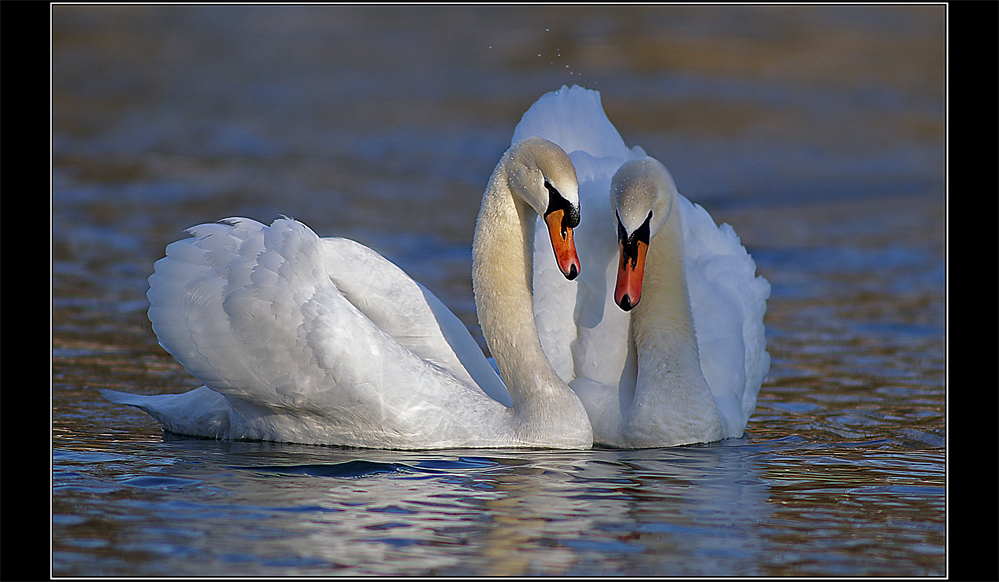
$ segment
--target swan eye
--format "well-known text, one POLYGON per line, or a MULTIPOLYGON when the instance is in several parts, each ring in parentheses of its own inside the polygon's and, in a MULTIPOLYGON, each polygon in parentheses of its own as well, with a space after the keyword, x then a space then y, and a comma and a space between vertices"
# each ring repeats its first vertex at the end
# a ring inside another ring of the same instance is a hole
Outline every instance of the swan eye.
POLYGON ((549 209, 545 212, 549 212, 553 210, 552 204, 556 198, 564 199, 555 187, 546 179, 544 181, 544 186, 548 192, 549 198, 549 209))

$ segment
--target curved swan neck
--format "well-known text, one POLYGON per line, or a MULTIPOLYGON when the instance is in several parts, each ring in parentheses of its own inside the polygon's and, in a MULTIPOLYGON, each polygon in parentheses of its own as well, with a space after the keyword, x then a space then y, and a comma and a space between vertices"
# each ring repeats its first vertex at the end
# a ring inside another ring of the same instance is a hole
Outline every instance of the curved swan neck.
POLYGON ((532 419, 551 424, 574 425, 578 431, 588 433, 590 426, 584 408, 573 392, 557 375, 543 351, 534 321, 532 287, 534 232, 537 214, 523 197, 511 191, 509 175, 515 147, 506 153, 491 177, 482 201, 473 241, 473 264, 472 283, 478 317, 483 334, 512 397, 515 414, 528 425, 532 419))
POLYGON ((650 241, 643 280, 642 301, 633 311, 632 328, 638 354, 638 382, 630 417, 633 427, 632 438, 642 445, 643 427, 656 429, 649 438, 661 443, 661 434, 675 435, 676 444, 721 438, 721 426, 716 404, 702 373, 686 278, 680 213, 676 210, 674 202, 674 210, 660 231, 650 241))

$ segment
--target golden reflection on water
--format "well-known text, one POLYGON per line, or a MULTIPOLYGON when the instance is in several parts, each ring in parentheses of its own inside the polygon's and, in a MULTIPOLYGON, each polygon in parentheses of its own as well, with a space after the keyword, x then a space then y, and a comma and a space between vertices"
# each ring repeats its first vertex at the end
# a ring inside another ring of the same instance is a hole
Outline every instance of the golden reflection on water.
POLYGON ((484 508, 491 517, 491 524, 480 538, 486 563, 477 572, 482 575, 517 576, 539 573, 546 575, 564 575, 579 558, 571 548, 549 542, 562 538, 579 536, 592 526, 593 517, 588 517, 587 503, 572 496, 579 488, 563 463, 541 463, 532 466, 498 474, 493 482, 498 497, 484 501, 484 508))

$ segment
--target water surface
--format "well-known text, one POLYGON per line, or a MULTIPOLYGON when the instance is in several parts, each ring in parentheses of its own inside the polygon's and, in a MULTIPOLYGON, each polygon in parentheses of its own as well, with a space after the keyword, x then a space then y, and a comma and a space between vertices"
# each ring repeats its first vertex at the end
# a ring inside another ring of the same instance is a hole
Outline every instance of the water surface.
POLYGON ((52 574, 59 576, 431 574, 921 576, 947 574, 944 209, 944 6, 357 7, 79 6, 53 6, 52 377, 52 574), (639 145, 669 166, 681 191, 735 230, 773 287, 766 318, 771 367, 744 438, 704 445, 636 451, 374 451, 268 443, 232 443, 172 437, 146 414, 102 400, 100 387, 150 394, 183 391, 199 386, 157 343, 146 316, 146 279, 166 246, 192 225, 238 215, 268 222, 282 213, 302 220, 322 236, 349 236, 384 254, 437 294, 480 338, 470 287, 471 237, 482 189, 524 111, 543 93, 574 82, 600 91, 606 111, 629 145, 639 145))

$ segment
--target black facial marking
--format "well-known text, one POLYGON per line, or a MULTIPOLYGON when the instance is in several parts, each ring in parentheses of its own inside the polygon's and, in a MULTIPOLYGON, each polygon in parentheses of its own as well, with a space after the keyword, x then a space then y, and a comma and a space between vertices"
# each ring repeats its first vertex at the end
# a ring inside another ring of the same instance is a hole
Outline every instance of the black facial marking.
POLYGON ((545 212, 545 216, 555 211, 560 210, 564 212, 561 224, 561 234, 564 239, 567 233, 567 228, 574 228, 578 226, 580 221, 579 209, 573 205, 561 195, 555 187, 551 185, 549 181, 545 180, 544 185, 549 193, 549 205, 545 212))
POLYGON ((618 222, 617 227, 619 240, 621 244, 623 258, 630 263, 631 268, 635 268, 638 258, 638 242, 642 242, 647 245, 649 244, 650 232, 650 224, 652 216, 652 212, 650 211, 645 221, 629 236, 624 228, 618 214, 618 222))

